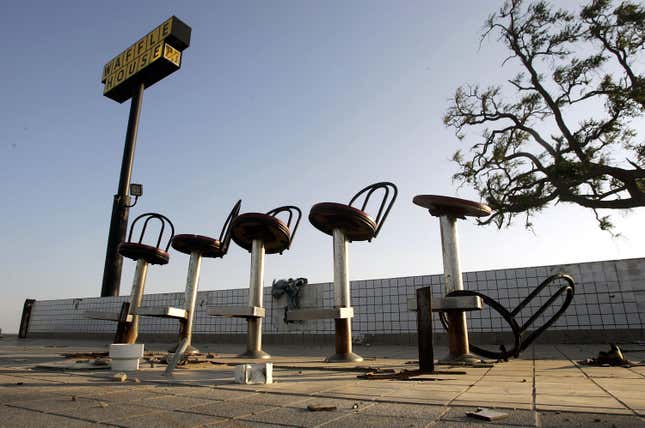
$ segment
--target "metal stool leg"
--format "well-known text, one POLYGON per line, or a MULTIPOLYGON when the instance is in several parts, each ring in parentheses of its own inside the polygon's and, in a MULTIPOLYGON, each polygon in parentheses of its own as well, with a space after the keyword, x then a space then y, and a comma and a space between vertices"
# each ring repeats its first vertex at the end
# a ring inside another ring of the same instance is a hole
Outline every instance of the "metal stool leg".
MULTIPOLYGON (((263 287, 264 265, 265 248, 262 240, 253 240, 252 244, 251 261, 249 299, 249 306, 263 307, 263 287)), ((247 337, 247 351, 239 356, 243 358, 266 359, 271 356, 262 350, 262 317, 251 317, 247 319, 248 328, 247 337)))
MULTIPOLYGON (((334 256, 334 281, 335 303, 335 307, 351 307, 350 300, 350 287, 348 275, 348 244, 344 233, 339 229, 334 229, 333 234, 334 256)), ((335 343, 336 353, 327 358, 327 362, 340 362, 363 361, 362 357, 352 352, 352 343, 351 318, 345 318, 341 319, 335 319, 335 343)))
MULTIPOLYGON (((445 285, 446 294, 458 290, 463 290, 463 282, 460 264, 458 239, 456 218, 448 215, 440 215, 440 222, 445 285)), ((470 353, 467 327, 465 313, 462 311, 451 311, 447 313, 449 325, 448 333, 449 345, 449 356, 441 360, 444 362, 456 362, 469 363, 481 361, 480 359, 470 353)))
POLYGON ((173 357, 168 363, 165 373, 170 375, 176 366, 187 353, 195 353, 199 351, 191 347, 192 329, 196 300, 201 264, 201 253, 197 252, 192 252, 190 256, 185 293, 185 299, 186 319, 182 320, 182 324, 180 328, 180 340, 173 357))
POLYGON ((123 339, 123 343, 132 344, 136 343, 138 335, 139 317, 136 313, 136 311, 141 305, 143 298, 145 283, 147 278, 148 264, 145 260, 139 259, 136 265, 131 294, 129 313, 133 314, 131 323, 127 323, 124 330, 123 339))

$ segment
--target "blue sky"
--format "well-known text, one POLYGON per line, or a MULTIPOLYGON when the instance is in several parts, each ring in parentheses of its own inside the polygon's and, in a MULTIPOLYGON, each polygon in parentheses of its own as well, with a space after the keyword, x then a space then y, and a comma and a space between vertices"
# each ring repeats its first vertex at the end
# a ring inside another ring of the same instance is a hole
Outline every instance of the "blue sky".
MULTIPOLYGON (((389 180, 399 185, 399 198, 379 237, 370 244, 356 243, 350 245, 350 278, 357 279, 438 273, 442 271, 438 221, 410 202, 415 194, 430 193, 477 198, 469 188, 458 189, 451 179, 456 167, 448 159, 461 145, 441 120, 454 89, 465 82, 496 82, 513 74, 500 66, 506 54, 493 39, 478 47, 481 25, 498 3, 463 1, 449 3, 424 1, 276 1, 4 2, 0 15, 2 64, 0 78, 3 103, 0 107, 0 191, 4 197, 0 218, 3 239, 0 248, 0 329, 15 332, 24 298, 44 299, 99 296, 112 198, 117 188, 129 103, 119 104, 102 96, 101 71, 106 62, 174 13, 193 28, 191 45, 184 53, 182 69, 145 91, 132 181, 144 183, 144 196, 131 212, 131 218, 144 211, 159 211, 173 219, 178 232, 216 235, 236 199, 243 198, 242 211, 263 211, 288 203, 301 207, 305 214, 316 201, 348 201, 357 190, 375 181, 389 180)), ((591 211, 561 204, 535 218, 535 234, 518 225, 502 230, 474 226, 472 221, 460 223, 462 266, 464 271, 644 256, 643 208, 613 217, 624 238, 614 239, 597 228, 591 211)), ((332 239, 314 229, 304 218, 291 250, 280 256, 267 256, 265 279, 303 276, 316 283, 332 280, 332 239)), ((250 256, 234 245, 224 259, 204 261, 200 290, 247 287, 250 256)), ((151 268, 146 293, 183 291, 188 257, 173 251, 170 265, 151 268)), ((121 293, 129 293, 134 262, 125 259, 121 293)), ((466 141, 477 141, 474 133, 466 141)))

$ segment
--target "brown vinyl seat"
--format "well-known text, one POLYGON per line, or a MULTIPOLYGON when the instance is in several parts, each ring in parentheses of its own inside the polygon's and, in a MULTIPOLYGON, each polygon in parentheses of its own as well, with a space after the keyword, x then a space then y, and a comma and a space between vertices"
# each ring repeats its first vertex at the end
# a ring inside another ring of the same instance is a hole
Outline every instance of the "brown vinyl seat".
POLYGON ((266 254, 282 253, 284 250, 288 249, 291 241, 291 234, 288 226, 281 220, 269 214, 257 213, 245 213, 237 217, 233 223, 231 235, 234 242, 246 250, 251 251, 253 240, 261 240, 264 244, 266 254))
POLYGON ((379 182, 366 187, 361 190, 346 204, 331 202, 323 202, 315 204, 311 209, 308 217, 311 224, 317 229, 328 235, 332 236, 335 229, 341 230, 348 241, 370 241, 376 238, 396 198, 398 191, 395 185, 389 182, 379 182), (365 211, 372 195, 378 191, 382 191, 383 195, 375 218, 365 211), (362 198, 363 202, 360 209, 352 205, 362 198))
POLYGON ((170 257, 168 252, 153 246, 140 243, 124 242, 118 245, 118 252, 123 256, 136 261, 141 259, 153 265, 164 265, 168 263, 170 257))
POLYGON ((231 228, 231 234, 233 241, 251 253, 253 241, 258 240, 263 242, 265 254, 270 254, 281 253, 290 248, 290 245, 294 238, 301 218, 301 210, 295 206, 283 206, 274 209, 265 214, 261 213, 246 213, 238 216, 233 222, 231 228), (288 213, 288 218, 286 223, 276 217, 283 213, 288 213), (293 227, 291 229, 294 213, 296 217, 293 227))
POLYGON ((452 197, 436 195, 418 195, 413 198, 413 203, 422 207, 427 208, 432 216, 439 216, 446 215, 463 219, 466 217, 481 217, 490 215, 492 211, 491 208, 484 204, 468 200, 452 197))
POLYGON ((333 235, 333 229, 341 229, 349 241, 365 241, 373 238, 377 227, 375 220, 367 213, 351 206, 332 202, 323 202, 314 205, 311 209, 308 217, 311 224, 320 231, 329 235, 333 235))
POLYGON ((118 245, 117 252, 123 256, 136 261, 142 260, 154 265, 164 265, 168 263, 170 258, 168 251, 170 243, 174 235, 174 227, 172 223, 168 218, 161 214, 152 212, 142 214, 135 218, 131 224, 127 242, 123 242, 118 245), (157 239, 156 246, 149 245, 143 243, 144 237, 148 224, 151 220, 159 222, 160 228, 157 239), (136 225, 140 220, 144 220, 139 237, 138 242, 132 242, 132 236, 136 225), (165 228, 168 224, 171 230, 167 245, 163 250, 161 247, 161 242, 165 228))
POLYGON ((200 253, 202 257, 211 258, 219 258, 223 257, 225 253, 222 249, 221 242, 217 239, 216 239, 201 235, 187 234, 179 234, 174 237, 171 244, 174 249, 182 253, 190 255, 192 252, 196 251, 200 253))
POLYGON ((185 254, 190 255, 194 252, 198 252, 202 257, 211 258, 221 258, 227 253, 231 236, 231 227, 233 222, 238 215, 241 205, 241 200, 238 200, 230 212, 223 226, 218 239, 207 236, 195 234, 183 234, 175 235, 171 242, 173 249, 185 254))

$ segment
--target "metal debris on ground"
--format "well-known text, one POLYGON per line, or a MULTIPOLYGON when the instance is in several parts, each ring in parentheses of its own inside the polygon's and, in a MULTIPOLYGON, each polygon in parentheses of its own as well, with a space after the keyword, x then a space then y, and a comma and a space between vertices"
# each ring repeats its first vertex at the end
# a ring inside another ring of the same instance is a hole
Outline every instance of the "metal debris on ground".
POLYGON ((83 359, 104 358, 109 356, 109 352, 77 352, 75 353, 63 353, 59 354, 66 358, 83 359))
POLYGON ((493 421, 503 419, 509 416, 507 415, 509 414, 486 408, 479 408, 474 412, 466 412, 466 416, 474 418, 489 421, 493 421))
POLYGON ((610 344, 610 350, 606 352, 602 351, 599 352, 598 357, 589 358, 577 362, 580 364, 585 365, 607 367, 616 366, 625 367, 639 366, 643 364, 627 360, 624 356, 622 350, 615 344, 610 344))
POLYGON ((273 383, 273 364, 269 362, 270 363, 256 364, 247 364, 237 365, 234 370, 234 379, 235 383, 244 384, 269 384, 273 383))
POLYGON ((374 371, 363 374, 357 376, 358 379, 377 380, 401 380, 405 381, 409 380, 420 381, 432 381, 455 380, 451 378, 419 378, 419 376, 436 375, 465 375, 466 371, 438 371, 428 372, 417 370, 403 370, 399 371, 389 370, 387 371, 374 371))
POLYGON ((113 379, 120 382, 125 382, 128 378, 127 374, 123 372, 120 372, 113 375, 113 379))
POLYGON ((33 368, 39 370, 57 371, 88 370, 105 370, 110 368, 109 361, 105 359, 98 359, 94 360, 69 360, 46 362, 35 365, 33 368))
MULTIPOLYGON (((274 369, 289 370, 295 370, 304 371, 308 370, 319 371, 350 372, 378 372, 383 373, 389 371, 393 371, 394 369, 387 368, 383 368, 368 366, 339 367, 330 366, 326 365, 306 366, 291 365, 283 364, 274 364, 274 369)), ((224 364, 223 362, 218 364, 224 364)), ((215 362, 212 363, 216 364, 215 362)))
POLYGON ((323 411, 332 411, 337 410, 337 407, 332 405, 319 405, 311 404, 307 406, 307 410, 314 412, 323 411))

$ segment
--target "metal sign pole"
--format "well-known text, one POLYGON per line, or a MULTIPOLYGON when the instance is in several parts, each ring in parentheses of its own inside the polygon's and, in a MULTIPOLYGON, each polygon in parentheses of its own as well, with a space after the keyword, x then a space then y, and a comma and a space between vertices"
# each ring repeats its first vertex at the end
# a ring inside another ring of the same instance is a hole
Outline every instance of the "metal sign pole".
POLYGON ((112 296, 118 296, 119 294, 122 266, 122 258, 117 251, 118 245, 125 240, 127 228, 129 211, 129 188, 135 151, 136 141, 144 88, 144 84, 140 83, 134 92, 131 103, 119 180, 118 193, 114 196, 106 254, 102 284, 101 297, 112 296))

